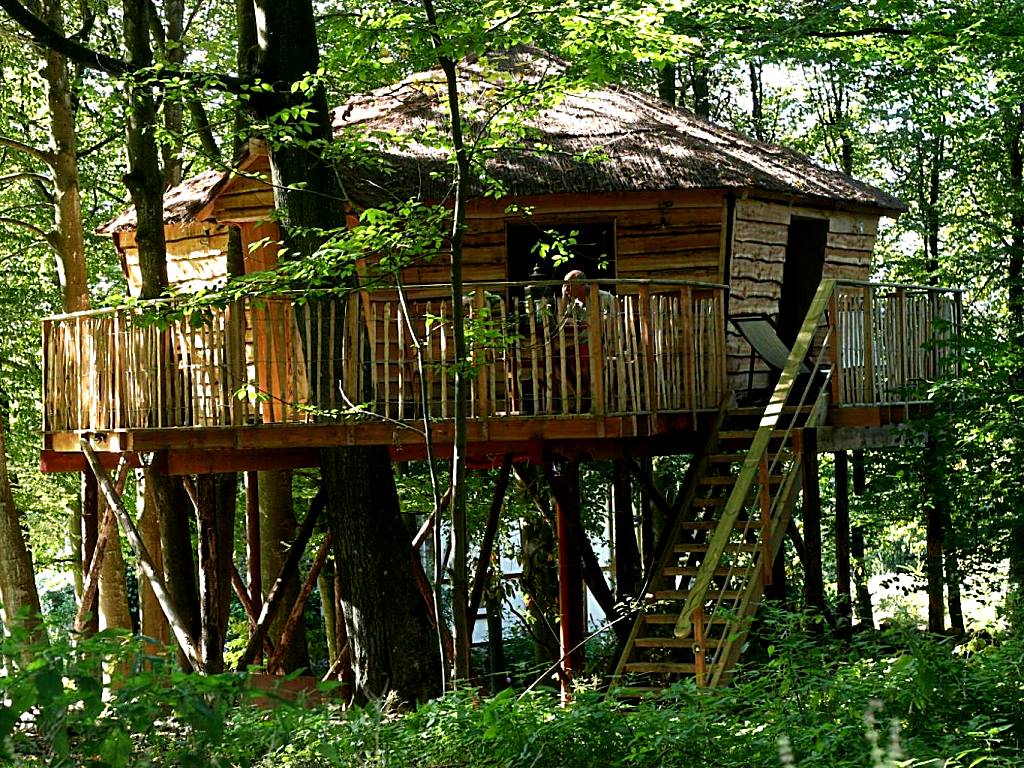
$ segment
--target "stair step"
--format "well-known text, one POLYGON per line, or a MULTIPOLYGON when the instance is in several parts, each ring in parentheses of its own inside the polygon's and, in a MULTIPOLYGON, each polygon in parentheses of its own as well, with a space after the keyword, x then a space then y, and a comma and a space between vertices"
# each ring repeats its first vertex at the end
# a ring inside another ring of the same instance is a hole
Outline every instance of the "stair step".
MULTIPOLYGON (((738 430, 723 430, 719 432, 719 440, 740 440, 745 441, 748 445, 752 442, 758 431, 753 429, 747 430, 742 429, 738 430)), ((772 431, 771 435, 772 439, 781 439, 791 435, 790 431, 777 429, 772 431)))
MULTIPOLYGON (((759 416, 763 415, 765 408, 756 406, 733 407, 728 412, 730 416, 748 417, 749 416, 759 416)), ((792 414, 796 413, 809 414, 813 406, 804 405, 802 406, 783 406, 782 414, 792 414)))
MULTIPOLYGON (((641 615, 645 624, 654 625, 675 625, 679 617, 678 613, 661 614, 650 613, 641 615)), ((725 624, 729 621, 725 616, 719 615, 715 615, 709 620, 706 616, 704 622, 706 626, 710 624, 716 624, 718 625, 725 624)))
POLYGON ((674 674, 695 674, 696 668, 693 663, 649 662, 627 662, 624 666, 624 671, 628 673, 651 673, 674 674))
MULTIPOLYGON (((702 520, 698 521, 683 521, 678 525, 685 530, 713 530, 717 528, 719 524, 719 520, 702 520)), ((733 528, 739 530, 760 530, 762 523, 758 520, 739 520, 734 523, 733 528)))
MULTIPOLYGON (((696 641, 691 637, 686 638, 664 637, 639 637, 634 640, 634 647, 639 648, 664 648, 669 649, 692 648, 696 641)), ((703 644, 704 649, 716 648, 724 641, 715 638, 709 639, 706 638, 703 644)))
MULTIPOLYGON (((700 566, 672 566, 663 569, 662 574, 667 577, 680 576, 696 576, 700 566)), ((714 576, 740 576, 749 575, 754 569, 747 567, 738 567, 720 566, 715 569, 714 576)))
MULTIPOLYGON (((700 482, 701 485, 716 486, 731 486, 735 485, 736 477, 732 476, 706 476, 700 482)), ((776 485, 781 484, 784 479, 782 475, 771 475, 768 479, 770 485, 776 485)))
MULTIPOLYGON (((708 456, 708 461, 713 464, 734 463, 741 463, 746 460, 747 454, 743 452, 737 453, 724 453, 712 454, 708 456)), ((787 451, 782 453, 777 457, 783 461, 789 461, 793 459, 793 454, 787 451)))
MULTIPOLYGON (((707 599, 738 600, 743 596, 743 590, 730 590, 714 589, 708 588, 706 595, 707 599)), ((689 596, 690 590, 657 590, 653 593, 655 600, 662 600, 685 601, 689 596)))
MULTIPOLYGON (((708 543, 681 543, 674 546, 674 553, 681 554, 700 553, 707 552, 708 548, 708 543)), ((727 544, 724 551, 733 553, 744 552, 756 552, 761 548, 761 544, 747 543, 738 544, 732 543, 727 544)))
POLYGON ((727 499, 723 497, 719 498, 712 498, 702 497, 693 499, 690 507, 718 507, 722 506, 726 503, 727 499))

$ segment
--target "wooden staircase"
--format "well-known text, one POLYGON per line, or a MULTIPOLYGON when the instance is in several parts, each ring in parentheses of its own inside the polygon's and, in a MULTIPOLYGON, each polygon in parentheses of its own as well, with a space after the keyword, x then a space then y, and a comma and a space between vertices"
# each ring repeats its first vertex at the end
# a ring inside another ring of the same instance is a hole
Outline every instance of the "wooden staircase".
POLYGON ((802 429, 819 425, 825 414, 836 345, 826 330, 825 313, 832 286, 822 283, 771 398, 764 408, 725 408, 709 436, 704 453, 692 466, 677 517, 663 536, 630 634, 623 647, 611 681, 612 688, 638 693, 660 690, 675 680, 692 676, 700 687, 726 684, 738 657, 766 585, 770 582, 772 565, 790 521, 800 486, 802 429), (809 360, 812 345, 816 346, 814 360, 809 360))

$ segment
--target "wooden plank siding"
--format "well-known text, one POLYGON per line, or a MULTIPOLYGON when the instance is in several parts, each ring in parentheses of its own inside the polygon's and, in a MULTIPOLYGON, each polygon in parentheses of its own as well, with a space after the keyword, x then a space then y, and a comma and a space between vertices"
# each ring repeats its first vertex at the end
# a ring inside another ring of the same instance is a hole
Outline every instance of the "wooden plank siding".
MULTIPOLYGON (((867 280, 870 272, 871 256, 877 232, 878 214, 817 209, 774 201, 745 198, 736 202, 733 224, 733 238, 729 282, 730 288, 729 315, 761 313, 778 316, 789 227, 792 217, 827 219, 829 223, 822 277, 826 279, 867 280)), ((746 389, 750 360, 750 347, 734 329, 729 326, 726 337, 728 354, 727 367, 732 385, 739 390, 746 389)), ((755 387, 767 385, 767 369, 761 361, 755 360, 755 387)))
MULTIPOLYGON (((225 278, 228 231, 226 226, 210 223, 170 224, 164 227, 167 244, 167 269, 169 287, 180 292, 191 292, 225 278)), ((134 229, 115 233, 115 244, 121 256, 131 295, 138 296, 141 286, 141 275, 134 229)))

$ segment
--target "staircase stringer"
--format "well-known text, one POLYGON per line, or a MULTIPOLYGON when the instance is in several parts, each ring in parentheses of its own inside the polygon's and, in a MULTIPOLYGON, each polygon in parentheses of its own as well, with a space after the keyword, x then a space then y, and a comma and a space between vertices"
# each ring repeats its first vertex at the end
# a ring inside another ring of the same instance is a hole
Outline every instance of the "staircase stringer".
MULTIPOLYGON (((749 631, 750 622, 759 607, 765 586, 764 578, 765 570, 761 557, 757 557, 735 619, 727 624, 724 634, 726 643, 709 666, 714 670, 708 684, 713 687, 728 683, 733 669, 738 660, 749 631)), ((780 550, 800 492, 801 469, 797 461, 787 474, 782 496, 783 500, 782 510, 772 523, 770 530, 767 551, 769 563, 774 562, 780 550)))

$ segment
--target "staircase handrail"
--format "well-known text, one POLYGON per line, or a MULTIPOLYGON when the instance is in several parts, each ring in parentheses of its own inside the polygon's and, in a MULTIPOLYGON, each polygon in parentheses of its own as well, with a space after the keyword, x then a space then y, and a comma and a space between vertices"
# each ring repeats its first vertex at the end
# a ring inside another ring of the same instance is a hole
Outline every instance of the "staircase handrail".
POLYGON ((719 522, 710 538, 703 562, 699 567, 675 627, 675 637, 686 638, 692 631, 694 614, 703 607, 707 599, 707 593, 726 549, 731 535, 757 478, 762 457, 766 452, 808 354, 838 281, 829 279, 821 282, 812 301, 779 379, 769 401, 735 484, 728 498, 719 522))

